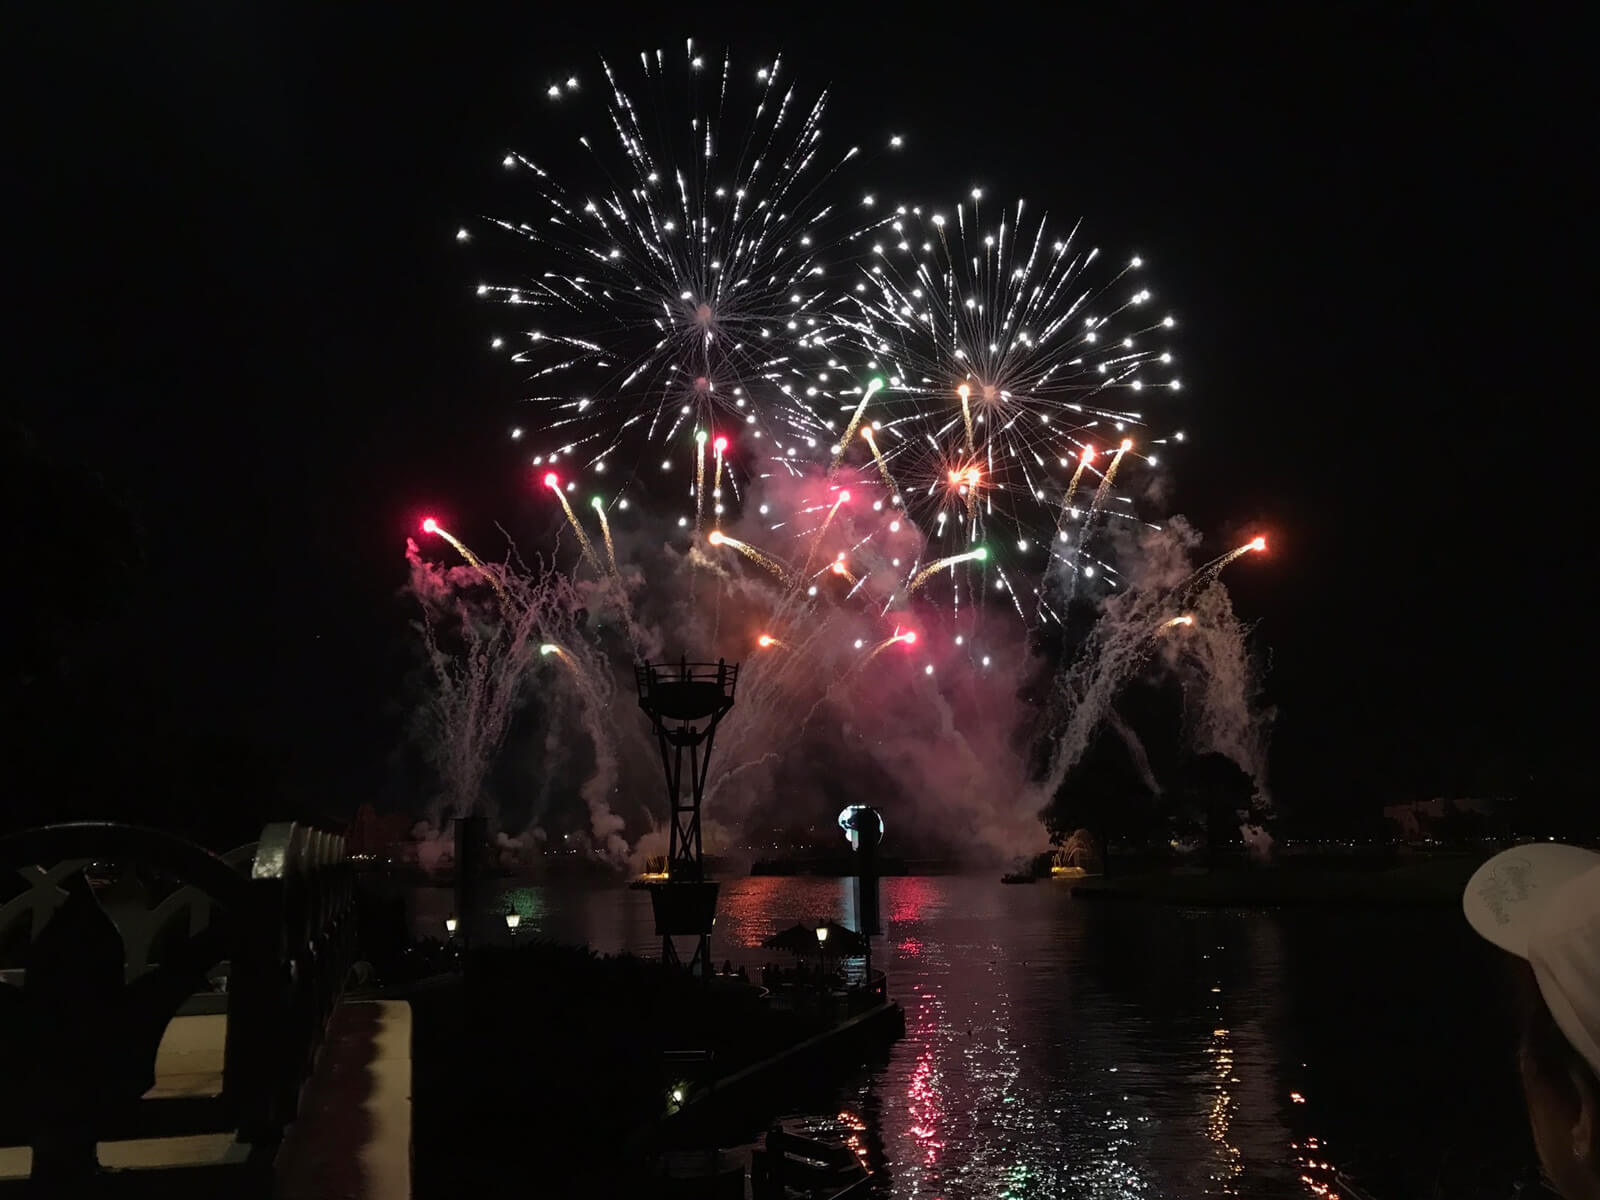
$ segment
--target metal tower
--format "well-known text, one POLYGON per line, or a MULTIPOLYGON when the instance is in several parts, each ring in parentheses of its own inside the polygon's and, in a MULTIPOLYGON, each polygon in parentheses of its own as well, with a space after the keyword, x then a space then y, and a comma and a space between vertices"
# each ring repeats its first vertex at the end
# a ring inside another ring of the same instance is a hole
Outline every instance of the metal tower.
POLYGON ((710 975, 709 935, 715 918, 717 884, 704 878, 701 811, 710 758, 718 723, 733 706, 738 667, 719 660, 716 664, 681 661, 677 664, 639 665, 636 669, 640 707, 648 714, 658 740, 669 801, 669 845, 666 882, 650 887, 657 932, 663 938, 663 963, 681 964, 673 938, 693 936, 698 941, 688 969, 710 975), (684 795, 685 754, 688 759, 688 796, 684 795))

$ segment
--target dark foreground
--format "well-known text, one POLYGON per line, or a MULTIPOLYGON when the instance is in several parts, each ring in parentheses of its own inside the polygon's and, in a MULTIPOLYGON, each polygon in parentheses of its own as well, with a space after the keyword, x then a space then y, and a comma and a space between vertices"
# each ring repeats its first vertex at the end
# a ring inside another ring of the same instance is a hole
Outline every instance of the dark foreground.
MULTIPOLYGON (((494 1196, 512 1194, 613 1195, 651 1186, 659 1151, 690 1136, 716 1138, 730 1113, 707 1097, 708 1085, 805 1042, 830 1026, 829 1014, 786 1011, 764 1001, 756 988, 717 978, 709 985, 631 955, 605 957, 581 948, 538 943, 475 950, 462 974, 425 980, 406 990, 414 1016, 416 1196, 422 1197, 494 1196), (680 1051, 710 1051, 707 1063, 680 1051)), ((742 1086, 737 1092, 742 1123, 765 1120, 762 1104, 782 1104, 782 1089, 742 1086)), ((860 1057, 842 1064, 847 1071, 860 1066, 860 1057)))
MULTIPOLYGON (((907 1035, 876 1062, 827 1087, 796 1090, 792 1109, 855 1136, 875 1173, 873 1196, 977 1200, 1001 1196, 1182 1198, 1226 1194, 1260 1200, 1310 1194, 1301 1180, 1307 1161, 1332 1162, 1379 1200, 1505 1200, 1533 1162, 1519 1100, 1507 989, 1494 952, 1466 928, 1457 901, 1399 906, 1324 904, 1230 907, 1134 900, 1106 904, 1075 897, 1066 881, 1007 888, 988 872, 982 876, 888 879, 883 884, 884 934, 873 953, 906 1011, 907 1035)), ((767 877, 724 882, 713 953, 756 971, 770 955, 759 943, 795 920, 834 915, 849 923, 851 888, 832 879, 767 877)), ((526 931, 649 955, 654 944, 648 896, 622 888, 574 889, 517 885, 502 898, 523 913, 526 931)), ((448 896, 417 895, 413 913, 426 929, 448 910, 448 896)))

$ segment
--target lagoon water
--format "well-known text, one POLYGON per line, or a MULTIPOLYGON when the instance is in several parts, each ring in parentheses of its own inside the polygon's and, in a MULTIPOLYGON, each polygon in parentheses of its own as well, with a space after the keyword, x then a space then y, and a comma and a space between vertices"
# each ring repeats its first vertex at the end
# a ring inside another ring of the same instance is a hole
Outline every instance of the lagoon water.
MULTIPOLYGON (((877 1174, 875 1195, 896 1198, 1325 1196, 1304 1179, 1307 1161, 1340 1167, 1377 1200, 1510 1196, 1534 1160, 1519 1105, 1508 1007, 1493 950, 1477 943, 1454 906, 1389 912, 1350 909, 1200 910, 1136 902, 1075 900, 1062 882, 1002 887, 992 875, 886 878, 875 958, 907 1013, 908 1035, 880 1062, 796 1105, 850 1136, 877 1174)), ((521 934, 658 956, 647 894, 618 886, 528 885, 506 880, 493 904, 522 915, 521 934)), ((759 944, 777 928, 831 916, 853 925, 852 880, 758 877, 723 882, 713 958, 755 969, 778 958, 759 944)), ((438 935, 452 903, 446 889, 419 889, 412 899, 414 928, 438 935)))

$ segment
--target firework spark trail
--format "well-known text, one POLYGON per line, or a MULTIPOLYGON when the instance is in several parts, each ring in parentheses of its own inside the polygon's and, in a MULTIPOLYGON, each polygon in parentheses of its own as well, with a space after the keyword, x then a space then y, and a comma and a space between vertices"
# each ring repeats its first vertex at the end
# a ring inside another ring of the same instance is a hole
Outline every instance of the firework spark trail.
POLYGON ((1214 580, 1230 564, 1247 553, 1266 551, 1265 538, 1258 537, 1210 561, 1195 571, 1184 585, 1185 589, 1197 590, 1214 580))
POLYGON ((707 539, 714 546, 727 545, 769 572, 781 582, 793 587, 797 576, 789 567, 745 542, 731 537, 717 530, 713 530, 707 539))
POLYGON ((842 550, 839 555, 825 570, 830 571, 834 574, 845 579, 854 586, 859 582, 858 578, 849 568, 844 556, 844 552, 842 550))
POLYGON ((598 496, 590 502, 597 514, 601 528, 606 552, 606 561, 610 576, 620 597, 626 597, 617 562, 614 543, 604 503, 598 496))
POLYGON ((903 643, 914 646, 918 639, 917 634, 913 631, 902 632, 898 627, 893 634, 874 645, 871 649, 847 674, 852 674, 862 672, 882 653, 892 645, 903 643))
MULTIPOLYGON (((1068 560, 1067 603, 1071 603, 1082 574, 1078 568, 1078 561, 1085 554, 1093 532, 1096 518, 1102 511, 1109 495, 1118 469, 1124 456, 1132 445, 1131 440, 1124 439, 1115 452, 1094 493, 1068 560)), ((1044 596, 1041 588, 1041 602, 1044 596)))
POLYGON ((722 480, 724 461, 724 453, 728 444, 726 437, 719 436, 714 440, 715 466, 712 496, 716 512, 720 515, 723 507, 720 502, 722 491, 722 480))
POLYGON ((957 393, 960 399, 964 425, 966 433, 966 440, 965 449, 970 456, 974 451, 974 443, 973 424, 970 403, 971 387, 964 381, 957 389, 957 393))
POLYGON ((558 477, 553 473, 547 473, 542 481, 556 496, 579 542, 583 555, 598 575, 606 575, 606 569, 597 555, 591 542, 578 520, 572 508, 560 486, 558 477))
POLYGON ((893 479, 883 456, 878 446, 871 425, 862 428, 862 436, 867 442, 891 500, 896 500, 899 495, 899 490, 893 479))
POLYGON ((703 528, 704 505, 705 451, 707 436, 703 430, 696 434, 696 473, 694 486, 696 505, 694 530, 697 536, 703 528))
POLYGON ((1114 454, 1095 492, 1088 510, 1078 542, 1080 551, 1087 540, 1095 518, 1102 510, 1109 495, 1118 469, 1125 455, 1132 445, 1132 441, 1125 439, 1114 454))
POLYGON ((867 406, 873 395, 883 387, 882 377, 875 377, 870 380, 839 441, 829 471, 830 478, 837 472, 847 447, 856 430, 860 425, 867 406))
POLYGON ((501 580, 474 552, 447 530, 442 527, 434 518, 428 517, 422 524, 423 531, 439 536, 451 546, 494 590, 504 604, 509 601, 501 580))
POLYGON ((907 595, 916 592, 927 579, 942 569, 969 561, 984 561, 987 556, 987 549, 980 546, 962 553, 948 556, 936 560, 921 569, 912 579, 907 588, 907 595))
POLYGON ((1061 514, 1057 524, 1057 530, 1061 528, 1071 511, 1073 502, 1085 469, 1093 460, 1095 453, 1091 446, 1085 446, 1080 453, 1078 464, 1072 475, 1061 504, 1061 514))

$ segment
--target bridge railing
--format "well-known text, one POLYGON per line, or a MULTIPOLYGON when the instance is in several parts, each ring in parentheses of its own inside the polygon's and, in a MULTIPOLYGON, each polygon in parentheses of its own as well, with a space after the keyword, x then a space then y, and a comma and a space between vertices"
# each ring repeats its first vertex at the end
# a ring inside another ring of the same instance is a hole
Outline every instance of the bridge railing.
POLYGON ((66 1194, 97 1170, 96 1143, 118 1139, 231 1132, 251 1163, 268 1165, 309 1074, 352 956, 356 922, 343 837, 296 823, 268 824, 253 852, 218 857, 169 832, 109 823, 81 823, 40 828, 0 838, 0 1079, 0 1146, 31 1146, 33 1179, 66 1194), (213 1086, 153 1090, 158 1049, 175 1015, 225 1013, 221 1071, 213 1086))

